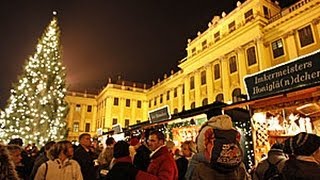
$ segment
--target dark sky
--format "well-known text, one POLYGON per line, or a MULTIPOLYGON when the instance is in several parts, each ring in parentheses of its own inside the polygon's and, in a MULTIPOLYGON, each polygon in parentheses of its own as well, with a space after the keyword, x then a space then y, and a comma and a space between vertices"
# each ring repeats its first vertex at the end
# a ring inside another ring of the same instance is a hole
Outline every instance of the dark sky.
POLYGON ((28 57, 34 54, 37 41, 52 18, 52 10, 58 11, 59 24, 62 32, 63 62, 67 69, 67 79, 69 90, 86 91, 97 94, 107 82, 108 77, 115 78, 119 75, 126 80, 151 84, 159 78, 163 79, 164 73, 169 73, 171 69, 177 70, 178 61, 186 57, 186 47, 188 38, 194 39, 198 31, 203 32, 214 15, 220 15, 224 11, 228 13, 236 7, 237 0, 119 0, 11 0, 2 0, 0 4, 0 102, 1 109, 7 101, 12 84, 16 82, 28 57))

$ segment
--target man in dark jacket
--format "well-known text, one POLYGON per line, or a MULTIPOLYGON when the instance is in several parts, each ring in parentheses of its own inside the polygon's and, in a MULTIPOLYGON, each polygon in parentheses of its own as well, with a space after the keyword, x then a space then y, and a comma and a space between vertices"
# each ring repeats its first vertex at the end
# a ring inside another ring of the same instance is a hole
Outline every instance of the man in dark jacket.
POLYGON ((96 173, 94 165, 94 161, 96 157, 95 158, 95 153, 91 151, 91 135, 87 133, 84 133, 79 136, 79 143, 80 143, 79 147, 75 150, 73 159, 77 161, 79 163, 83 177, 84 180, 91 180, 96 178, 94 178, 96 174, 96 173))
POLYGON ((151 152, 146 145, 140 142, 138 138, 137 141, 137 142, 134 146, 136 153, 134 156, 133 161, 134 166, 138 169, 143 171, 147 171, 148 166, 150 162, 150 154, 151 152))

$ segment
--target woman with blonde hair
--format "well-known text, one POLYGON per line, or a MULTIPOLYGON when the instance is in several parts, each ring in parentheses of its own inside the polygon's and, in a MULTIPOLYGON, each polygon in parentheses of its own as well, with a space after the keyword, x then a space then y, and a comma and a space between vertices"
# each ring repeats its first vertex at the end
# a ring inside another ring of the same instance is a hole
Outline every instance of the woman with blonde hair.
POLYGON ((35 179, 36 180, 45 180, 43 179, 50 180, 62 179, 67 180, 82 180, 83 178, 81 172, 80 166, 77 162, 77 161, 71 159, 73 155, 73 147, 70 141, 61 141, 57 143, 50 149, 48 156, 49 155, 50 160, 40 166, 36 174, 35 179))

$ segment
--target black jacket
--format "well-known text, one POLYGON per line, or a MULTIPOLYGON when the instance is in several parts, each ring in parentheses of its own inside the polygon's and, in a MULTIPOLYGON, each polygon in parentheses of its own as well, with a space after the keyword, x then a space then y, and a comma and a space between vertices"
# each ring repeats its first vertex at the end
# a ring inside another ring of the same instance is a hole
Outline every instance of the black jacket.
POLYGON ((94 165, 95 154, 94 153, 90 151, 88 153, 81 145, 75 150, 73 159, 77 161, 79 164, 81 168, 82 175, 84 180, 90 180, 95 179, 95 178, 96 172, 94 165))

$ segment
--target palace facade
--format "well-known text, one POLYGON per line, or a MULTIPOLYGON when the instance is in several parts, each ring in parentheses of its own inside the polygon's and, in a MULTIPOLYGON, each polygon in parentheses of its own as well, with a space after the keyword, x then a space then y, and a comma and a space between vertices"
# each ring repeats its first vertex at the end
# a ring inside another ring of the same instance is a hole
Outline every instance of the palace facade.
POLYGON ((246 93, 243 79, 246 75, 258 72, 314 51, 320 48, 320 0, 300 0, 288 7, 282 8, 277 3, 270 0, 248 0, 242 3, 238 2, 233 11, 228 14, 223 12, 220 16, 214 16, 212 21, 208 22, 208 28, 203 32, 198 32, 196 38, 188 40, 186 50, 188 56, 179 61, 179 71, 166 75, 150 86, 118 80, 114 83, 110 78, 106 87, 97 95, 93 95, 70 92, 66 98, 70 106, 68 117, 69 139, 74 141, 80 133, 88 132, 95 136, 98 131, 106 131, 111 129, 113 124, 119 124, 124 127, 148 120, 148 112, 161 107, 168 105, 172 114, 198 107, 217 101, 232 103, 241 100, 246 93))

